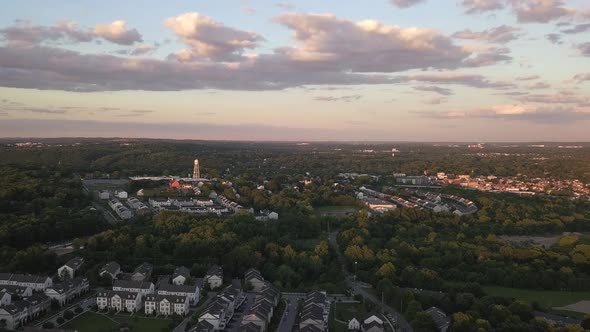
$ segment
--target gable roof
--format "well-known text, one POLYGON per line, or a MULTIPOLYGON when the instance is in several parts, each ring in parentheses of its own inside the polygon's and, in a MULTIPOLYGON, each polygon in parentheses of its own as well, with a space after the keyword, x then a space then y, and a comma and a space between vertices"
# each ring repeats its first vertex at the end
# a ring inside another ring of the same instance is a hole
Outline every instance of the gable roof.
POLYGON ((191 293, 195 293, 198 289, 198 285, 176 285, 168 283, 160 283, 158 289, 159 290, 169 292, 191 293))
POLYGON ((245 273, 244 279, 247 281, 254 279, 258 279, 262 281, 264 280, 264 279, 259 271, 253 268, 249 268, 245 273))
POLYGON ((100 271, 99 274, 101 274, 105 272, 110 274, 113 275, 119 271, 120 271, 120 265, 116 262, 115 261, 111 261, 103 266, 100 271))
POLYGON ((210 267, 207 272, 206 277, 215 276, 219 276, 217 277, 223 278, 223 270, 221 266, 217 265, 214 265, 210 267))
POLYGON ((191 277, 190 270, 187 268, 183 266, 178 266, 180 267, 176 267, 174 272, 172 276, 172 279, 174 279, 179 276, 183 276, 184 278, 188 279, 191 277))
POLYGON ((120 280, 115 280, 113 286, 113 288, 118 287, 122 288, 135 289, 149 289, 154 285, 150 282, 142 281, 121 280, 120 280))
POLYGON ((153 270, 153 265, 149 263, 145 262, 135 268, 134 273, 139 273, 145 275, 151 274, 153 270))
POLYGON ((84 263, 84 259, 80 257, 74 257, 64 264, 64 266, 70 267, 71 269, 76 270, 80 268, 83 264, 84 263))
POLYGON ((251 322, 247 324, 245 324, 240 326, 239 331, 240 332, 258 332, 262 331, 262 327, 258 325, 251 322))

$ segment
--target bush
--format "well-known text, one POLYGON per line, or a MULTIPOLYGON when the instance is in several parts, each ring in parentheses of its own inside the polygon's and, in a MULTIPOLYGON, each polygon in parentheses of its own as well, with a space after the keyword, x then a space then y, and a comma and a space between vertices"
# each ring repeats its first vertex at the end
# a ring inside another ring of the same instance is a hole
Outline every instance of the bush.
POLYGON ((45 322, 44 324, 43 322, 42 328, 45 329, 53 329, 55 326, 56 325, 52 322, 45 322))
POLYGON ((77 307, 74 311, 75 311, 75 313, 79 314, 83 312, 83 309, 81 307, 77 307))
POLYGON ((63 317, 68 320, 72 319, 74 317, 74 313, 70 310, 68 310, 64 312, 63 317))
POLYGON ((57 323, 61 325, 62 324, 66 321, 65 320, 63 317, 58 317, 56 321, 57 321, 57 323))

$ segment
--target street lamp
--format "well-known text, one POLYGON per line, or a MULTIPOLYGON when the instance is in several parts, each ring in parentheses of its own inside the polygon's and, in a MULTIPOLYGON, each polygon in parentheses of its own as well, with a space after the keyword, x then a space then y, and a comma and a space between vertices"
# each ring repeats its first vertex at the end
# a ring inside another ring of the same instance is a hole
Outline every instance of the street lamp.
POLYGON ((356 283, 357 269, 357 264, 358 262, 356 261, 354 262, 355 266, 354 281, 354 283, 356 283))

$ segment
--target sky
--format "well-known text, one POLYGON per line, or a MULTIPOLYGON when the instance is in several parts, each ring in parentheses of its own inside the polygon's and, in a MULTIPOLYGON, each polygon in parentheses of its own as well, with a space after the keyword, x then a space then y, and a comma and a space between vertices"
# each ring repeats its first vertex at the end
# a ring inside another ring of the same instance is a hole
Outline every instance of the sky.
POLYGON ((315 141, 458 141, 481 142, 524 141, 590 141, 590 3, 586 0, 172 0, 86 0, 68 1, 18 0, 4 3, 0 12, 0 137, 133 137, 232 140, 315 141))

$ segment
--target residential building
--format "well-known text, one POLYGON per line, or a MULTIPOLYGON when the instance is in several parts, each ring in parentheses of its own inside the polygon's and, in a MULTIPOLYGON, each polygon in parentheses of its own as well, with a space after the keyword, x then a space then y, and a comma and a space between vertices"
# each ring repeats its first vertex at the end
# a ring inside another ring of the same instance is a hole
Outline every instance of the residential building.
POLYGON ((114 198, 109 201, 109 205, 111 208, 121 219, 126 220, 132 218, 133 215, 131 211, 126 207, 117 199, 114 198))
POLYGON ((50 277, 42 276, 20 274, 4 273, 0 273, 0 286, 5 285, 9 286, 30 287, 34 291, 43 291, 50 286, 54 283, 50 277))
POLYGON ((359 331, 361 327, 360 323, 356 318, 352 318, 348 323, 348 329, 351 330, 355 331, 359 331))
POLYGON ((144 281, 148 280, 151 276, 153 269, 153 265, 149 263, 145 262, 144 262, 135 269, 131 276, 131 280, 136 281, 144 281))
POLYGON ((109 309, 110 310, 131 312, 135 312, 139 311, 142 307, 142 294, 140 293, 125 291, 114 291, 102 291, 97 293, 97 297, 96 299, 98 308, 101 310, 109 309))
POLYGON ((189 311, 189 301, 188 297, 171 295, 148 295, 145 297, 144 308, 145 314, 158 314, 167 316, 174 315, 185 316, 189 311))
POLYGON ((325 291, 314 291, 306 294, 302 307, 299 323, 299 328, 302 332, 305 327, 313 326, 312 329, 316 328, 320 331, 328 331, 328 321, 330 309, 330 302, 325 291))
POLYGON ((264 330, 262 327, 254 322, 250 322, 244 323, 246 321, 243 321, 241 326, 239 328, 238 332, 263 332, 264 330))
POLYGON ((215 331, 215 326, 210 323, 206 320, 202 320, 197 323, 197 325, 189 332, 211 332, 215 331))
POLYGON ((432 318, 436 325, 439 332, 445 332, 449 329, 451 320, 442 310, 436 307, 432 307, 425 311, 432 317, 432 318))
POLYGON ((15 301, 7 305, 0 306, 0 320, 3 324, 2 328, 13 330, 18 328, 30 321, 36 319, 45 313, 49 309, 50 303, 50 299, 42 294, 35 294, 21 300, 15 301))
POLYGON ((117 279, 118 276, 121 272, 120 266, 117 262, 111 261, 103 266, 100 270, 99 272, 99 276, 103 277, 107 275, 113 280, 117 279))
POLYGON ((159 295, 165 295, 186 297, 189 301, 189 305, 195 305, 199 302, 200 298, 200 290, 198 285, 183 285, 171 284, 167 282, 163 282, 158 285, 158 289, 155 291, 159 295))
POLYGON ((107 191, 103 191, 99 192, 99 199, 102 200, 109 200, 111 196, 109 192, 107 191))
POLYGON ((119 199, 127 199, 128 197, 128 193, 126 191, 120 190, 121 191, 116 191, 115 194, 119 199))
POLYGON ((0 285, 0 291, 3 291, 11 295, 20 297, 21 298, 27 297, 32 295, 33 291, 31 287, 25 287, 10 285, 0 285))
POLYGON ((56 283, 49 287, 44 291, 45 295, 52 299, 56 300, 62 306, 70 302, 74 299, 81 296, 89 290, 89 283, 88 279, 81 277, 77 277, 72 279, 66 279, 62 282, 56 283))
POLYGON ((374 315, 371 316, 364 320, 362 327, 362 331, 365 332, 383 332, 385 331, 384 327, 383 320, 374 315))
POLYGON ((143 295, 152 294, 155 292, 155 287, 153 283, 149 282, 138 281, 120 280, 115 280, 113 284, 112 291, 124 291, 143 294, 143 295))
POLYGON ((190 271, 189 269, 183 266, 181 266, 176 268, 172 276, 172 283, 176 285, 184 285, 191 278, 190 271))
POLYGON ((80 257, 75 257, 71 259, 58 269, 58 277, 63 280, 63 279, 68 278, 74 278, 76 271, 83 265, 84 261, 84 259, 80 257))
POLYGON ((202 314, 198 317, 199 324, 203 321, 205 321, 212 326, 214 331, 222 330, 225 328, 226 320, 226 315, 228 306, 227 302, 219 298, 212 302, 202 314))
POLYGON ((247 270, 245 274, 244 281, 247 288, 247 289, 251 290, 255 292, 260 292, 265 286, 265 281, 261 274, 258 270, 252 268, 248 270, 247 270))
POLYGON ((0 291, 0 306, 3 306, 10 305, 12 301, 12 295, 9 293, 4 291, 0 291))
POLYGON ((221 266, 215 265, 210 267, 207 273, 204 278, 204 281, 208 284, 210 289, 215 289, 221 287, 223 284, 223 270, 221 266))

